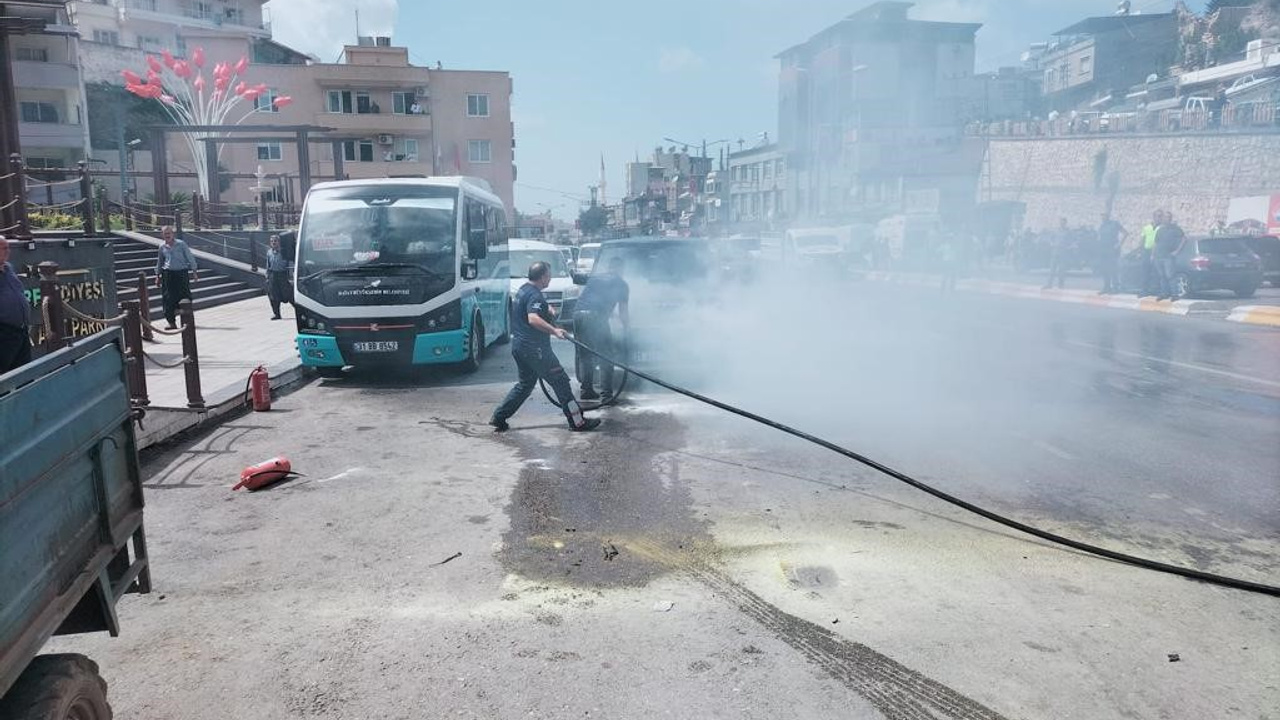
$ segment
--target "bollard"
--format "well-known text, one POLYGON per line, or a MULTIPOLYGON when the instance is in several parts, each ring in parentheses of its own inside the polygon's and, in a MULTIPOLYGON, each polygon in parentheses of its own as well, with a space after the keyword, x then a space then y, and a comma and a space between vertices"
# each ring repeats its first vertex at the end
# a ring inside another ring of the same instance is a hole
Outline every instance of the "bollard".
POLYGON ((81 209, 83 233, 84 237, 93 237, 95 233, 95 225, 92 186, 92 180, 88 170, 88 163, 82 160, 77 163, 79 174, 79 183, 81 195, 80 209, 81 209))
POLYGON ((57 275, 60 265, 51 261, 45 261, 38 264, 40 288, 45 322, 44 333, 45 337, 44 344, 45 353, 49 353, 66 347, 66 322, 57 275))
POLYGON ((145 271, 139 271, 138 282, 138 298, 139 310, 141 317, 144 321, 141 330, 141 335, 147 341, 154 342, 154 334, 150 325, 150 309, 149 300, 148 277, 145 271))
POLYGON ((9 159, 9 170, 14 176, 9 179, 13 204, 10 209, 10 216, 14 221, 9 225, 16 225, 10 236, 22 240, 29 241, 32 237, 27 213, 26 196, 25 168, 22 156, 18 153, 12 153, 9 159))
POLYGON ((182 342, 184 358, 184 370, 189 408, 204 408, 205 404, 202 395, 200 384, 197 342, 193 306, 190 300, 181 300, 179 304, 179 312, 182 324, 182 342))
POLYGON ((124 331, 126 348, 127 379, 132 404, 144 406, 150 405, 146 382, 145 361, 142 342, 145 332, 149 332, 142 313, 143 304, 138 301, 128 301, 120 305, 125 312, 124 331))

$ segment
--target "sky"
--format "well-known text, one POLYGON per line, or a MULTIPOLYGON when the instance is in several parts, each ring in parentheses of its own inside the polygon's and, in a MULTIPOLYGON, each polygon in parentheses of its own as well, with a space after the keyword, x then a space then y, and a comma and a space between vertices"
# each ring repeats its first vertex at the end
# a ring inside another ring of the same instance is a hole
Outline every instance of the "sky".
MULTIPOLYGON (((763 131, 776 138, 777 54, 870 3, 866 0, 652 0, 634 5, 594 0, 439 2, 427 0, 271 0, 267 6, 276 40, 332 63, 338 59, 343 43, 355 43, 357 9, 360 35, 392 35, 394 45, 408 46, 413 64, 434 65, 438 60, 447 68, 509 71, 514 81, 513 118, 516 127, 518 179, 515 191, 517 209, 526 213, 548 212, 566 219, 575 217, 590 185, 597 183, 603 155, 610 199, 625 193, 625 163, 645 158, 667 137, 691 144, 721 140, 755 142, 763 131)), ((1113 14, 1117 0, 917 0, 913 18, 983 23, 977 37, 978 71, 1016 63, 1025 47, 1086 16, 1113 14)), ((1134 11, 1163 12, 1172 8, 1173 0, 1132 0, 1134 11)), ((1205 4, 1197 0, 1188 4, 1197 11, 1205 4)))

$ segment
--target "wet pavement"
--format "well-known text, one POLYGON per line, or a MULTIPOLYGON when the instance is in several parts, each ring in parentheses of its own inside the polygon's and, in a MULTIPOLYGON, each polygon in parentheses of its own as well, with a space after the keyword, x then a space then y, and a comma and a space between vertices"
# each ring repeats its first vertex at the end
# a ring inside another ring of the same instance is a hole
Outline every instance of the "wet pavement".
MULTIPOLYGON (((559 412, 536 393, 501 435, 484 423, 515 377, 507 348, 497 348, 479 374, 370 372, 313 384, 278 400, 272 413, 250 415, 147 455, 148 530, 157 592, 121 603, 122 637, 63 637, 51 650, 85 652, 101 663, 120 717, 395 717, 1056 718, 1269 717, 1280 702, 1280 610, 1273 600, 1152 573, 1029 541, 809 444, 639 384, 598 433, 568 433, 559 412), (252 496, 228 490, 243 466, 284 452, 306 477, 252 496)), ((687 340, 703 390, 862 451, 962 497, 1086 541, 1264 582, 1280 581, 1276 472, 1280 465, 1280 331, 976 295, 921 304, 918 291, 863 287, 741 301, 748 320, 728 319, 687 340)))

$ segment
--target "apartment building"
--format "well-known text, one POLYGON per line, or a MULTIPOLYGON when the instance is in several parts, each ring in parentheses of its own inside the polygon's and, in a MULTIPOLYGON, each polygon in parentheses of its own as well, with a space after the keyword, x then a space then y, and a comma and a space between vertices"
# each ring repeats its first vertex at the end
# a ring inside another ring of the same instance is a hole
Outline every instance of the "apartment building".
POLYGON ((779 221, 786 218, 787 173, 785 156, 775 143, 729 153, 727 173, 728 221, 736 223, 779 221))
POLYGON ((88 134, 82 98, 83 90, 77 59, 78 43, 64 9, 54 6, 15 5, 6 13, 45 22, 45 33, 13 34, 7 42, 16 99, 18 136, 28 167, 69 167, 85 157, 88 144, 88 134))

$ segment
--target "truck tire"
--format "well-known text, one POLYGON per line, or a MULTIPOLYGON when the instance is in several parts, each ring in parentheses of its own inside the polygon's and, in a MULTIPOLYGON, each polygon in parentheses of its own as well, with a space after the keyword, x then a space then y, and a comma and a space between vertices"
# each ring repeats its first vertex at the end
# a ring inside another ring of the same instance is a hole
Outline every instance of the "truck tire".
POLYGON ((462 371, 469 374, 478 371, 482 364, 485 347, 484 324, 478 312, 474 315, 467 345, 467 356, 460 365, 462 371))
POLYGON ((106 698, 107 684, 98 673, 98 666, 87 657, 77 654, 53 654, 38 656, 31 662, 5 696, 0 699, 0 718, 7 720, 110 720, 113 714, 106 698))

